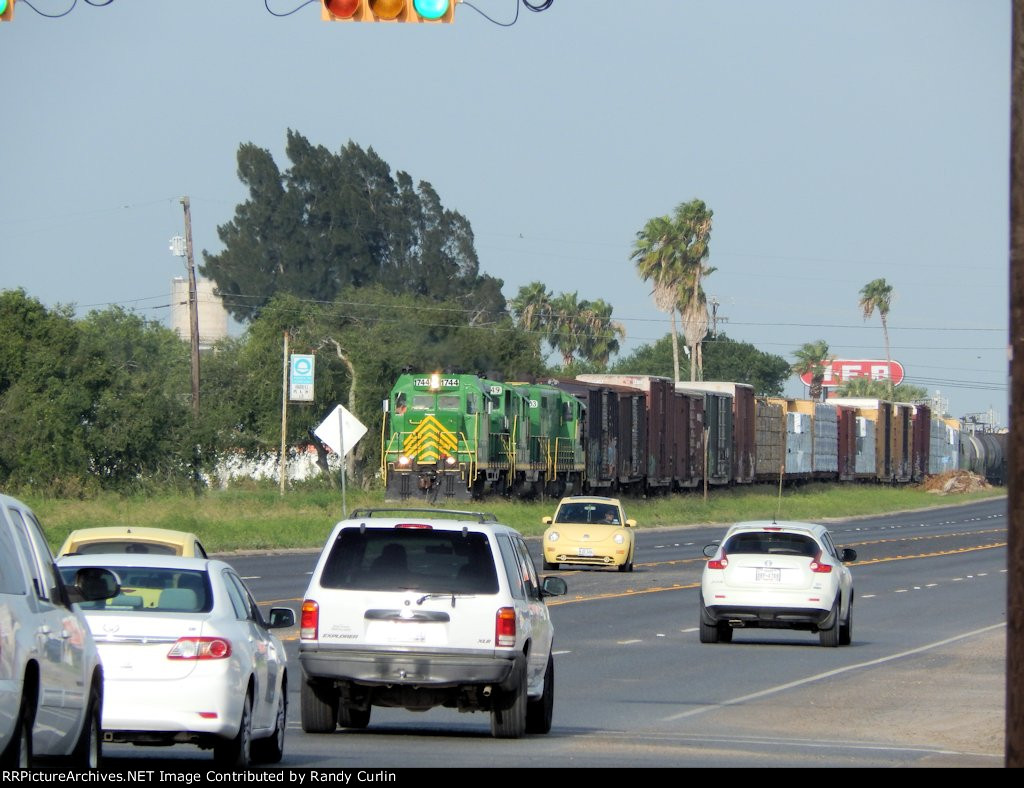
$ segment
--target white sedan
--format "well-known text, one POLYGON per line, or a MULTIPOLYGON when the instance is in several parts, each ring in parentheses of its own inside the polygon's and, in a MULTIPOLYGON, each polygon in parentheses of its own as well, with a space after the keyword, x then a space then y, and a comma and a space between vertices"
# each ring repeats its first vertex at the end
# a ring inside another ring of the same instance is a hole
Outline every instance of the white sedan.
POLYGON ((57 561, 62 575, 72 581, 83 567, 104 567, 120 578, 121 594, 109 600, 81 604, 104 665, 104 699, 102 725, 107 741, 152 745, 189 743, 214 750, 215 763, 224 768, 246 768, 251 761, 274 763, 282 758, 286 718, 287 686, 286 655, 281 641, 269 629, 295 625, 293 610, 274 607, 266 623, 245 584, 228 564, 217 560, 148 555, 108 555, 66 556, 57 561))
POLYGON ((700 607, 700 639, 702 643, 731 642, 735 629, 756 628, 787 628, 817 632, 822 646, 849 645, 852 639, 854 586, 850 570, 843 564, 857 560, 856 552, 850 548, 838 549, 824 526, 810 523, 758 521, 739 523, 730 527, 721 542, 706 546, 704 553, 709 558, 702 575, 700 607))

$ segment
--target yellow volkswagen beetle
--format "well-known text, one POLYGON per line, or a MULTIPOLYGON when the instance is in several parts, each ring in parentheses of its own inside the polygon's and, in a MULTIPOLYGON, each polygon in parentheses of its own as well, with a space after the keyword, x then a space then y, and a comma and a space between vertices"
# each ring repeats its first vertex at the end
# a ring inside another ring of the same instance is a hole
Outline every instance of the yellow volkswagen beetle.
POLYGON ((127 553, 207 558, 207 553, 195 534, 170 529, 130 526, 110 526, 75 530, 70 533, 58 552, 58 557, 73 554, 127 553))
POLYGON ((633 530, 637 521, 627 518, 619 499, 591 496, 564 497, 559 503, 554 516, 541 518, 548 527, 543 538, 543 565, 545 570, 557 569, 561 563, 597 566, 616 566, 620 572, 632 572, 635 558, 635 540, 633 530))

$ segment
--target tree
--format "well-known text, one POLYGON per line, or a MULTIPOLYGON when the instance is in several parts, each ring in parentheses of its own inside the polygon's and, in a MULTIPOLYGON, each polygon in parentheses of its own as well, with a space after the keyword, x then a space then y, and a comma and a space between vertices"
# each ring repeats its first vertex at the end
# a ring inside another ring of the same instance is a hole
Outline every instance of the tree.
MULTIPOLYGON (((790 374, 790 365, 782 357, 761 351, 751 344, 732 340, 723 333, 716 338, 705 342, 706 370, 708 379, 751 384, 758 396, 777 396, 782 394, 785 382, 790 374)), ((613 364, 612 371, 617 374, 655 375, 670 377, 673 371, 670 335, 666 336, 654 343, 640 346, 629 355, 613 364)))
POLYGON ((673 215, 650 219, 637 234, 631 259, 635 261, 638 273, 644 281, 652 281, 654 298, 657 308, 670 314, 672 329, 674 380, 680 380, 676 316, 677 311, 683 319, 684 334, 691 349, 690 380, 697 380, 701 360, 700 345, 706 335, 708 322, 705 298, 701 286, 702 278, 715 270, 703 264, 709 253, 709 242, 713 212, 700 199, 677 205, 673 215))
POLYGON ((914 402, 925 401, 929 399, 927 389, 922 387, 905 384, 901 384, 893 387, 891 381, 875 380, 863 377, 850 380, 838 388, 838 395, 844 397, 857 397, 877 399, 888 399, 901 402, 914 402))
POLYGON ((335 154, 322 146, 314 146, 298 132, 288 130, 286 152, 292 166, 282 173, 268 151, 246 142, 238 150, 238 176, 249 189, 249 199, 236 207, 234 218, 217 229, 225 249, 215 254, 204 250, 203 274, 215 281, 229 311, 241 321, 255 318, 277 292, 320 302, 332 302, 345 287, 384 283, 393 291, 458 302, 480 323, 496 320, 505 309, 500 280, 480 273, 471 225, 460 213, 445 209, 433 187, 423 180, 416 186, 406 172, 395 173, 375 152, 350 141, 335 154))
POLYGON ((824 377, 827 364, 830 358, 830 348, 824 339, 806 343, 793 352, 796 360, 792 367, 792 372, 798 375, 811 374, 809 396, 813 401, 822 399, 824 377))
MULTIPOLYGON (((878 278, 868 283, 861 289, 859 305, 862 310, 864 320, 868 320, 877 309, 879 314, 882 326, 886 353, 887 369, 891 371, 891 357, 887 323, 887 319, 890 309, 893 292, 893 288, 889 285, 884 278, 878 278)), ((889 386, 890 390, 890 398, 892 393, 892 383, 890 378, 889 386)))
POLYGON ((600 368, 606 368, 611 355, 617 353, 620 347, 619 340, 625 339, 625 329, 620 322, 612 320, 613 307, 601 299, 585 302, 581 317, 584 324, 584 330, 580 347, 580 354, 600 368))

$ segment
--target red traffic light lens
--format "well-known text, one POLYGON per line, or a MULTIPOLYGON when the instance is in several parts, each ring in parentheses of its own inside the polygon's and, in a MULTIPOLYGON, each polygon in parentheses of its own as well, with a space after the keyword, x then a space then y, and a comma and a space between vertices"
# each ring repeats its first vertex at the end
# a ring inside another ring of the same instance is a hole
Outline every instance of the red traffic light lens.
POLYGON ((325 8, 329 13, 338 18, 347 19, 352 17, 358 9, 360 0, 323 0, 323 4, 325 8))

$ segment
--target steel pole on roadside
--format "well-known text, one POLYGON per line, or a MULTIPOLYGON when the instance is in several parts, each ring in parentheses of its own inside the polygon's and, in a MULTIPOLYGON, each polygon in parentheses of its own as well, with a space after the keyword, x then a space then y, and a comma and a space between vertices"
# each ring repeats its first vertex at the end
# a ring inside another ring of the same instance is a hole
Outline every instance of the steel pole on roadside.
POLYGON ((285 330, 283 341, 282 401, 280 454, 279 463, 279 481, 280 495, 284 496, 286 487, 287 473, 286 437, 287 431, 287 407, 289 395, 289 333, 285 330))
POLYGON ((348 453, 345 449, 344 434, 344 413, 339 407, 338 416, 339 442, 341 446, 341 486, 343 515, 343 519, 347 519, 347 496, 346 492, 347 458, 348 453))
POLYGON ((1009 269, 1010 301, 1010 424, 1008 497, 1007 664, 1005 763, 1006 767, 1024 767, 1024 488, 1019 474, 1024 473, 1024 330, 1024 0, 1012 0, 1011 59, 1009 216, 1010 230, 1009 269))

